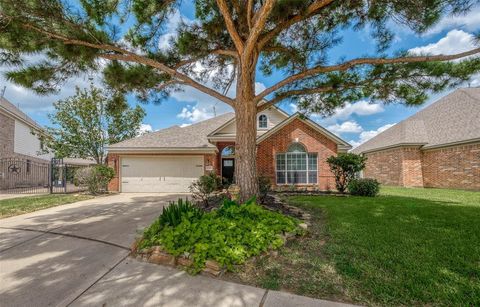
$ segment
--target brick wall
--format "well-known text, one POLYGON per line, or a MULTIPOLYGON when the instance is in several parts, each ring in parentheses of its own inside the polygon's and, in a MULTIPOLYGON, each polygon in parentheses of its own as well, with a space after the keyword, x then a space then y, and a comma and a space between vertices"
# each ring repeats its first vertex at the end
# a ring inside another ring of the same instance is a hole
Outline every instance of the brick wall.
POLYGON ((13 157, 14 153, 14 135, 15 123, 13 119, 4 115, 0 113, 0 158, 13 157))
POLYGON ((476 190, 480 190, 480 143, 472 144, 443 148, 423 151, 423 170, 425 187, 448 188, 452 188, 476 190))
POLYGON ((330 170, 328 165, 325 160, 332 155, 337 155, 337 147, 336 143, 300 120, 296 119, 272 135, 258 145, 257 150, 257 170, 259 175, 270 177, 272 183, 276 183, 275 166, 275 158, 277 153, 286 152, 288 148, 292 143, 297 141, 304 145, 308 152, 318 153, 318 178, 316 187, 322 190, 331 190, 335 189, 335 183, 333 175, 330 170))
POLYGON ((402 166, 402 148, 394 148, 396 149, 391 149, 375 152, 364 154, 367 158, 366 167, 363 172, 363 176, 367 178, 375 178, 381 183, 385 185, 390 185, 399 186, 403 185, 402 166))
POLYGON ((368 159, 364 173, 364 177, 376 179, 383 184, 388 185, 412 187, 420 187, 451 188, 476 190, 480 190, 480 143, 471 144, 428 150, 422 150, 412 147, 402 147, 364 154, 368 159))

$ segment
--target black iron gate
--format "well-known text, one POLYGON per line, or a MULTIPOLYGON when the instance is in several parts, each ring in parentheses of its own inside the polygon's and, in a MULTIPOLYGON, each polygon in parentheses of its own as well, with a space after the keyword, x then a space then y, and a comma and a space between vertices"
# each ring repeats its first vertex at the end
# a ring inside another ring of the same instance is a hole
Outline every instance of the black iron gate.
POLYGON ((41 162, 20 158, 4 158, 0 160, 0 194, 33 194, 56 193, 71 193, 85 191, 86 187, 82 185, 75 184, 74 178, 77 171, 88 166, 64 163, 63 159, 54 159, 50 162, 41 162))

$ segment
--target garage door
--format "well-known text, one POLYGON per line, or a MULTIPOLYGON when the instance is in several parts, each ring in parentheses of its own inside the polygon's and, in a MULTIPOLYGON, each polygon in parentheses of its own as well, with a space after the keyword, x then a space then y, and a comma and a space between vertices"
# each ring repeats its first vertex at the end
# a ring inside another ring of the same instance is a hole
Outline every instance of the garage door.
POLYGON ((121 160, 121 174, 122 192, 189 192, 189 188, 190 184, 204 173, 203 168, 203 156, 164 156, 162 157, 123 157, 121 160))

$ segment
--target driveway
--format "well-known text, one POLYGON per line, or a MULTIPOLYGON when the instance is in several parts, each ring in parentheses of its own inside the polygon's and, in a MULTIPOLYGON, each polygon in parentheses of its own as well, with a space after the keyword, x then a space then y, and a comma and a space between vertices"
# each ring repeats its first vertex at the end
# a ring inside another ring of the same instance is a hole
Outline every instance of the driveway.
POLYGON ((51 208, 27 214, 0 220, 0 306, 268 306, 340 306, 341 304, 308 298, 231 283, 202 276, 191 276, 184 272, 172 268, 140 262, 129 257, 129 247, 138 233, 158 216, 163 206, 183 195, 163 194, 118 194, 51 208))

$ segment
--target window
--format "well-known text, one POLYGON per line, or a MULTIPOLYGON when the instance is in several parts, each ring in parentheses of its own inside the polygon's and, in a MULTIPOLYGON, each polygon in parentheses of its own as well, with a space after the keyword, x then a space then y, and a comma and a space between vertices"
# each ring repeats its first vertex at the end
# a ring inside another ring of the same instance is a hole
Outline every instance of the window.
POLYGON ((266 115, 263 114, 259 116, 258 121, 258 127, 261 128, 267 128, 268 124, 268 120, 266 115))
POLYGON ((287 153, 280 153, 276 155, 276 172, 277 184, 317 184, 317 153, 307 153, 303 145, 299 143, 293 143, 288 149, 287 153))

